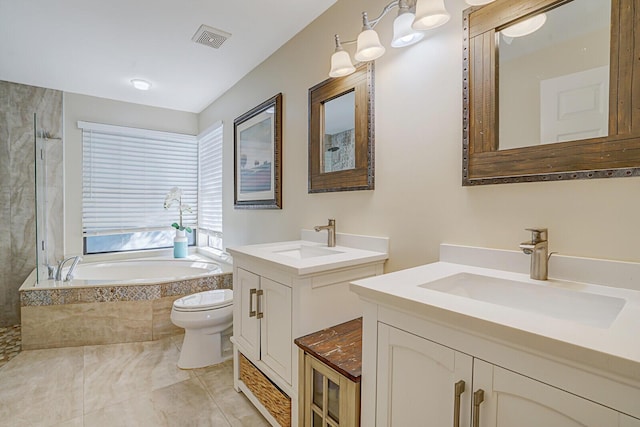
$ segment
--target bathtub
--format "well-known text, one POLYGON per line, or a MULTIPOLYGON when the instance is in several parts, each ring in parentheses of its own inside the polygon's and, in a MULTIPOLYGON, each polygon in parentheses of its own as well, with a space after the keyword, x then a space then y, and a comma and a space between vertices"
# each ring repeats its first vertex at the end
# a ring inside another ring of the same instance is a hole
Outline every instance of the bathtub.
MULTIPOLYGON (((182 333, 182 329, 175 327, 170 320, 171 307, 174 300, 186 295, 212 289, 232 289, 232 266, 227 263, 214 261, 197 256, 192 256, 188 259, 162 258, 80 263, 75 270, 73 280, 68 282, 49 280, 35 283, 35 270, 20 288, 22 335, 22 348, 30 349, 105 344, 154 340, 182 333)), ((65 277, 68 270, 64 269, 61 277, 65 277)))
MULTIPOLYGON (((120 284, 136 284, 183 280, 212 275, 220 273, 224 270, 220 263, 202 260, 150 259, 129 260, 89 263, 80 263, 75 269, 72 280, 68 282, 51 280, 43 281, 34 286, 38 288, 56 288, 73 287, 89 285, 120 284)), ((63 268, 62 278, 66 277, 70 267, 63 268)))

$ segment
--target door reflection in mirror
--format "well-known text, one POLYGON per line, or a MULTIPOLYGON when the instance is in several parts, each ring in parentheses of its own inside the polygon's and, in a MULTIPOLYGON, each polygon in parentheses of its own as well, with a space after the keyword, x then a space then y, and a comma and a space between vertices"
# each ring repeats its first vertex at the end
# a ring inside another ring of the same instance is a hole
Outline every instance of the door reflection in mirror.
POLYGON ((328 101, 323 104, 324 117, 324 133, 321 157, 323 160, 323 172, 325 173, 353 169, 355 168, 355 93, 353 90, 328 101))
POLYGON ((498 51, 499 150, 584 139, 608 135, 608 127, 611 0, 574 0, 533 17, 547 17, 532 33, 512 31, 518 24, 496 31, 496 43, 498 51))

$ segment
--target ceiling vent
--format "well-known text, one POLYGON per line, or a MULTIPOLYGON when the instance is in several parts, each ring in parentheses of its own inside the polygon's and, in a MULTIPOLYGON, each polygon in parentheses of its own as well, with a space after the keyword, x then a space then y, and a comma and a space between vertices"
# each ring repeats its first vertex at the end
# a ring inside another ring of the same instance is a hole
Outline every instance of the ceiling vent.
POLYGON ((207 26, 203 24, 199 28, 192 38, 194 42, 217 49, 232 35, 224 31, 207 26))

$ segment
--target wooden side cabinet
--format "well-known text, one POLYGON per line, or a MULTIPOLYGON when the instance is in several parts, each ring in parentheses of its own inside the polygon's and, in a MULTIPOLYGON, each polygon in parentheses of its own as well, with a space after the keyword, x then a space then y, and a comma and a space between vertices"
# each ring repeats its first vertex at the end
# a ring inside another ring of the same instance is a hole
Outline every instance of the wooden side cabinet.
POLYGON ((299 348, 299 426, 310 427, 356 427, 360 425, 360 398, 362 319, 359 318, 294 340, 299 348))

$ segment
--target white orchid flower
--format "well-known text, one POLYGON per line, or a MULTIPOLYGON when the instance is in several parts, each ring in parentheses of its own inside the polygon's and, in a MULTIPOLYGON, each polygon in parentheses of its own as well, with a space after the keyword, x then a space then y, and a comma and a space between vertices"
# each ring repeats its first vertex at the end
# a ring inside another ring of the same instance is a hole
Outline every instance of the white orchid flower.
POLYGON ((165 210, 166 209, 170 208, 173 204, 173 202, 177 202, 180 203, 182 195, 182 190, 178 187, 172 187, 165 197, 164 206, 165 210))
POLYGON ((182 224, 183 212, 192 212, 192 208, 187 204, 182 204, 182 190, 178 187, 172 187, 165 197, 164 204, 164 208, 167 209, 171 207, 175 201, 178 203, 179 223, 174 223, 170 225, 180 231, 185 230, 190 233, 193 231, 190 227, 184 227, 182 224))

